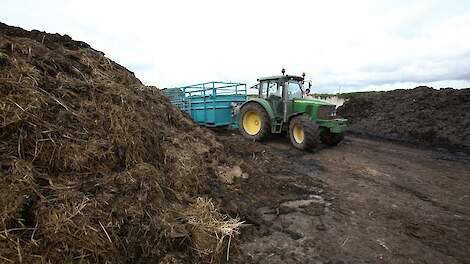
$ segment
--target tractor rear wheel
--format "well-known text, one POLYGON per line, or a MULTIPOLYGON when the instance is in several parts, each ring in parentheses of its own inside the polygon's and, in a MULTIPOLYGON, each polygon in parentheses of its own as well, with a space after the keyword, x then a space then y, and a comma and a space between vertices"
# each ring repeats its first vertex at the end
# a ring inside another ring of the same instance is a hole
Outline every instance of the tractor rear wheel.
POLYGON ((293 118, 290 122, 289 127, 289 134, 292 145, 297 148, 303 150, 309 149, 313 149, 319 145, 320 139, 319 140, 320 134, 320 130, 317 124, 306 116, 302 114, 301 116, 297 116, 293 118))
POLYGON ((344 138, 344 133, 332 133, 328 131, 329 132, 324 131, 326 132, 321 133, 321 139, 322 143, 323 143, 330 146, 335 146, 341 142, 344 138))
POLYGON ((252 140, 259 141, 266 139, 270 135, 271 127, 269 116, 263 107, 257 103, 249 103, 241 107, 239 116, 238 125, 240 133, 245 137, 252 140))

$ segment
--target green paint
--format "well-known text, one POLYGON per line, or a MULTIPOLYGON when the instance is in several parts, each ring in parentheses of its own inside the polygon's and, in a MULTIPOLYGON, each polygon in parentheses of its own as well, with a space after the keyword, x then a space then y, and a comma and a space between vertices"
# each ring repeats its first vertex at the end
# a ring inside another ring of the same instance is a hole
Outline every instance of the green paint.
POLYGON ((332 120, 318 120, 317 123, 320 127, 329 130, 333 133, 342 133, 346 131, 347 127, 347 119, 336 119, 332 120))
POLYGON ((251 98, 244 103, 246 104, 251 102, 255 102, 259 104, 265 109, 269 116, 271 120, 271 121, 275 119, 276 117, 276 116, 269 102, 266 100, 262 98, 256 97, 252 98, 251 98))
POLYGON ((287 76, 276 76, 266 77, 258 79, 258 89, 263 86, 263 83, 268 83, 268 86, 275 82, 280 87, 282 87, 282 92, 283 98, 270 96, 271 91, 266 95, 264 90, 260 91, 258 95, 254 96, 250 96, 249 100, 245 103, 254 102, 258 103, 265 109, 269 116, 271 121, 271 126, 272 133, 280 133, 288 130, 290 120, 294 117, 300 115, 307 115, 320 126, 321 131, 329 131, 333 133, 342 133, 346 130, 347 124, 347 119, 334 119, 334 116, 330 116, 331 112, 329 111, 335 111, 335 105, 318 99, 302 98, 287 99, 287 109, 284 108, 284 99, 288 98, 288 82, 297 82, 302 86, 303 77, 293 76, 285 75, 287 76), (323 111, 324 120, 319 118, 319 110, 321 107, 323 111), (260 95, 262 95, 267 98, 261 98, 260 95))

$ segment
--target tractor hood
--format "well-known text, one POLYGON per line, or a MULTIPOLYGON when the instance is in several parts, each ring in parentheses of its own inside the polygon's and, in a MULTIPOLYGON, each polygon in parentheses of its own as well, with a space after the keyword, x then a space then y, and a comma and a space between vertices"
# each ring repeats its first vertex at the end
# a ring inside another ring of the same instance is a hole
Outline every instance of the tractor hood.
POLYGON ((327 102, 322 100, 314 99, 309 99, 297 98, 299 99, 294 99, 293 104, 293 112, 296 113, 302 112, 307 114, 314 120, 330 120, 336 118, 336 105, 327 102))

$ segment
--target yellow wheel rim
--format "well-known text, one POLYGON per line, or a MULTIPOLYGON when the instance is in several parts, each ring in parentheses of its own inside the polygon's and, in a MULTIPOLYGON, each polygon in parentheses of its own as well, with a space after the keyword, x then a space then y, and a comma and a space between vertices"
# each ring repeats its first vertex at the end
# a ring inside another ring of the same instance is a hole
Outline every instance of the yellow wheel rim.
POLYGON ((250 135, 256 135, 261 129, 261 119, 258 113, 253 111, 249 111, 244 114, 243 119, 243 127, 246 132, 250 135))
POLYGON ((302 125, 296 124, 293 128, 293 136, 296 143, 301 144, 304 140, 304 131, 302 125))

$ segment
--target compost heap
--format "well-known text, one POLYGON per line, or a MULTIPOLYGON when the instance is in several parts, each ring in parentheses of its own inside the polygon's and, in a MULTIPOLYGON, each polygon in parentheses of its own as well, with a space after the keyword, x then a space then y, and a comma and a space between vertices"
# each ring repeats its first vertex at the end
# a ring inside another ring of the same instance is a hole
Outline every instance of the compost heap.
POLYGON ((213 253, 221 253, 223 236, 230 235, 237 223, 227 219, 216 210, 210 200, 196 197, 207 192, 215 177, 214 169, 225 155, 212 133, 195 125, 185 114, 174 108, 159 89, 143 86, 133 73, 109 59, 83 42, 73 41, 70 37, 36 31, 27 31, 0 23, 0 262, 49 263, 89 262, 112 263, 166 262, 176 263, 178 256, 186 260, 207 262, 217 260, 213 253), (220 235, 216 229, 219 223, 227 232, 220 235), (205 231, 201 239, 195 231, 205 231), (214 222, 206 224, 204 218, 214 222))
POLYGON ((410 90, 395 90, 382 93, 378 95, 361 96, 352 98, 342 106, 338 108, 339 115, 348 119, 350 128, 357 131, 394 139, 417 142, 439 146, 450 146, 470 148, 470 89, 455 89, 447 88, 438 90, 428 87, 421 86, 410 90))

